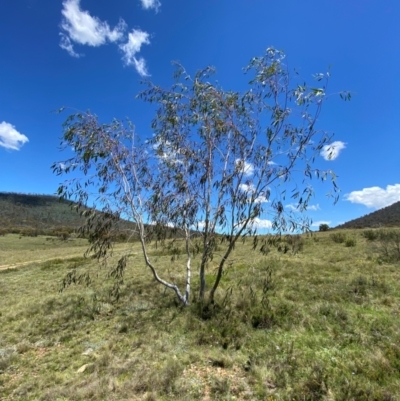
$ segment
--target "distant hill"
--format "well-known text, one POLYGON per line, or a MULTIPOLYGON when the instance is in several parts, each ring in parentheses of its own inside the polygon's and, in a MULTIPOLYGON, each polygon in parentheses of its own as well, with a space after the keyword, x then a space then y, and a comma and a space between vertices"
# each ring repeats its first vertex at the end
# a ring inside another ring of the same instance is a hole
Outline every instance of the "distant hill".
MULTIPOLYGON (((85 219, 73 207, 74 203, 70 201, 60 199, 56 196, 31 194, 11 193, 0 192, 0 235, 11 233, 15 233, 28 236, 47 235, 54 235, 62 237, 84 225, 85 219)), ((133 223, 123 219, 118 219, 117 221, 113 220, 112 225, 113 235, 122 240, 126 237, 126 231, 134 228, 133 223)), ((182 233, 173 229, 167 228, 167 235, 175 235, 180 236, 182 233)), ((157 228, 154 226, 154 232, 156 236, 157 228)))
POLYGON ((393 204, 382 209, 376 211, 364 216, 350 221, 336 227, 334 228, 366 228, 385 227, 400 226, 400 201, 393 204))
POLYGON ((67 227, 71 229, 78 228, 85 220, 74 210, 70 206, 71 201, 61 200, 57 196, 11 193, 4 193, 0 192, 0 228, 9 232, 17 232, 22 229, 33 229, 41 231, 46 230, 53 230, 67 227))

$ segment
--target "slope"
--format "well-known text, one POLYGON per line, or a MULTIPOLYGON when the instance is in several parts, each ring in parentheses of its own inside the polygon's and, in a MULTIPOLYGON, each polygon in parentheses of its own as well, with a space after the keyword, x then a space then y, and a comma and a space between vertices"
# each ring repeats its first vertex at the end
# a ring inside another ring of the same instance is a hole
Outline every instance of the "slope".
POLYGON ((400 201, 391 205, 356 219, 350 221, 336 227, 334 228, 364 228, 387 227, 400 226, 400 201))

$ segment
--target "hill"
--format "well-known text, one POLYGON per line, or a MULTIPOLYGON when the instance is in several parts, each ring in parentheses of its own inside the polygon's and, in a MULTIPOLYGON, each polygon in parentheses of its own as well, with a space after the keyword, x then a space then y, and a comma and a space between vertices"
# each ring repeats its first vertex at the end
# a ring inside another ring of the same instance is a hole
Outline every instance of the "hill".
MULTIPOLYGON (((85 222, 85 218, 80 215, 74 208, 75 203, 55 196, 47 195, 12 193, 0 192, 0 236, 9 233, 13 233, 30 236, 47 235, 65 236, 83 226, 85 222)), ((126 238, 126 231, 134 228, 133 223, 123 219, 109 219, 108 216, 105 220, 109 222, 112 220, 112 235, 116 236, 122 240, 126 238)), ((168 236, 178 236, 182 235, 181 231, 168 228, 166 231, 168 236)), ((154 235, 158 235, 155 227, 154 235)))
POLYGON ((9 193, 0 193, 0 228, 8 232, 18 232, 22 230, 35 230, 40 232, 67 228, 74 229, 78 228, 85 220, 76 211, 71 208, 71 202, 64 200, 60 200, 57 196, 29 194, 9 193))
POLYGON ((346 228, 344 229, 353 228, 366 228, 387 227, 400 226, 400 201, 391 205, 356 219, 350 221, 336 227, 334 228, 346 228))

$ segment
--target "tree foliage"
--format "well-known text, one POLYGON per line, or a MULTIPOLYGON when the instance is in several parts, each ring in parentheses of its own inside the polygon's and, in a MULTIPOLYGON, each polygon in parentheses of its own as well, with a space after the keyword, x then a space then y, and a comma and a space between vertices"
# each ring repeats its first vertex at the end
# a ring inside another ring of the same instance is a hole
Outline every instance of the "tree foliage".
POLYGON ((320 232, 324 232, 329 230, 329 225, 325 223, 323 223, 319 225, 319 230, 320 232))
MULTIPOLYGON (((82 209, 87 218, 86 230, 91 233, 91 251, 99 257, 105 257, 113 246, 108 234, 113 228, 113 222, 123 217, 133 223, 130 233, 140 240, 145 263, 157 282, 173 290, 183 304, 189 304, 193 257, 199 257, 199 300, 214 303, 215 294, 230 256, 238 239, 251 234, 257 243, 256 234, 259 228, 268 227, 278 232, 307 230, 309 222, 286 211, 283 203, 287 196, 295 200, 300 211, 305 211, 313 192, 311 181, 313 176, 320 180, 332 179, 333 193, 337 190, 334 173, 313 168, 313 164, 322 149, 331 139, 327 133, 316 127, 326 95, 329 73, 315 75, 318 87, 293 83, 282 52, 269 48, 263 56, 253 58, 244 72, 250 77, 249 89, 243 93, 223 90, 212 78, 215 71, 211 67, 198 71, 192 78, 179 63, 175 71, 175 83, 167 90, 149 82, 138 97, 155 105, 157 111, 151 125, 153 135, 141 141, 132 124, 115 120, 108 124, 101 124, 95 115, 89 112, 70 115, 64 124, 62 147, 74 150, 72 158, 52 165, 56 174, 63 175, 75 171, 75 177, 61 184, 58 191, 60 197, 74 200, 82 208, 95 199, 92 210, 82 209), (177 263, 177 272, 185 277, 183 287, 159 276, 156 261, 149 257, 148 246, 151 239, 164 240, 173 233, 184 240, 186 257, 184 263, 177 263), (206 289, 206 271, 211 260, 217 265, 212 286, 206 289)), ((121 276, 127 263, 124 255, 116 268, 121 276)))

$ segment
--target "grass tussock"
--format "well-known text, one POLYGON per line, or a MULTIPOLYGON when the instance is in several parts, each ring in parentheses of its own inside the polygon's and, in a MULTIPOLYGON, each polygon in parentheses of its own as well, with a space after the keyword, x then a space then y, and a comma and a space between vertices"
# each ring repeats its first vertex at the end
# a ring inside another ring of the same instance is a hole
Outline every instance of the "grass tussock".
MULTIPOLYGON (((23 400, 213 400, 399 400, 400 340, 400 272, 396 259, 382 257, 379 236, 354 231, 346 232, 344 241, 334 241, 330 233, 319 233, 308 236, 283 238, 281 251, 270 245, 268 252, 252 251, 251 240, 238 244, 224 273, 223 281, 213 306, 196 302, 196 275, 192 303, 187 309, 177 304, 173 294, 154 284, 142 261, 137 244, 131 244, 129 261, 118 299, 112 298, 113 280, 96 260, 83 258, 84 244, 53 242, 42 253, 43 262, 36 262, 0 272, 0 395, 6 401, 23 400), (72 271, 78 276, 90 275, 90 283, 77 280, 59 293, 62 280, 72 271), (354 245, 346 245, 346 239, 354 239, 354 245), (56 258, 58 246, 61 255, 56 258), (72 251, 68 257, 68 245, 72 251)), ((185 263, 184 256, 173 258, 179 252, 154 247, 153 254, 164 267, 161 273, 180 279, 178 266, 185 263)), ((34 239, 8 236, 0 238, 0 250, 13 246, 28 256, 34 239)), ((211 283, 215 273, 215 266, 210 262, 206 279, 211 283)))

